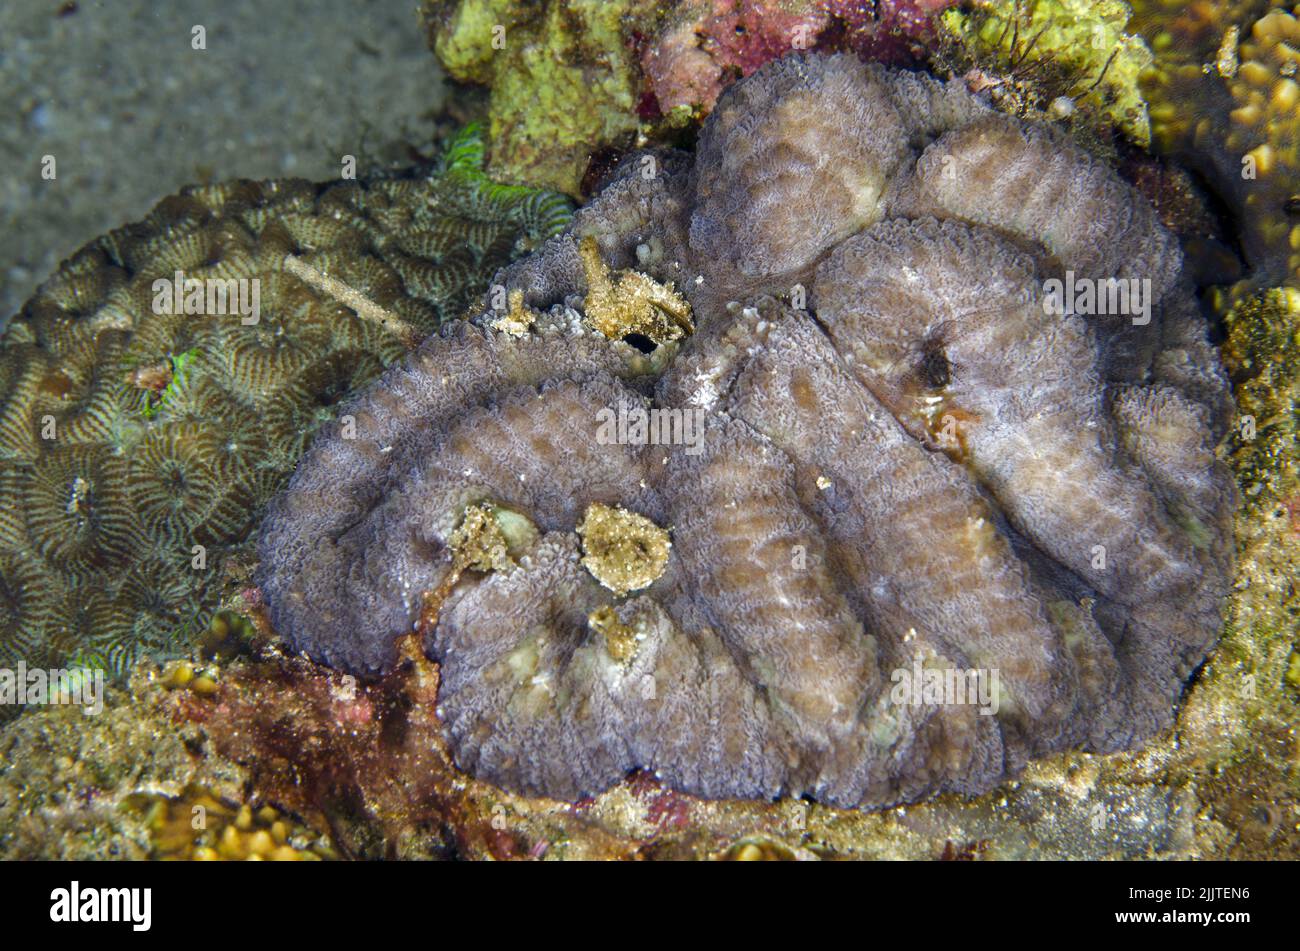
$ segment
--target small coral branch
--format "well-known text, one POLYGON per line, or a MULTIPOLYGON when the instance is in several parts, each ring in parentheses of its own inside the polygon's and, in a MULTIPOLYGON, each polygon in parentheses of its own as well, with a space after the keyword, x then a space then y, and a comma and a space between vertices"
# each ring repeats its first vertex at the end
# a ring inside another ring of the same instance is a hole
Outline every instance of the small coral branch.
POLYGON ((376 323, 400 339, 403 343, 412 348, 418 344, 423 335, 415 328, 390 311, 380 306, 348 285, 308 265, 300 258, 291 255, 284 258, 284 269, 318 291, 335 299, 351 309, 361 318, 376 323))

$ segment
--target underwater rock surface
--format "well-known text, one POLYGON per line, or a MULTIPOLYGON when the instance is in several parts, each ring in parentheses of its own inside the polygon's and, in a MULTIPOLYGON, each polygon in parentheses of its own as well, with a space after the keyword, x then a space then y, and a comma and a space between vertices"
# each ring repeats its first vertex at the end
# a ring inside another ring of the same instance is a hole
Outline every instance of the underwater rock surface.
POLYGON ((850 56, 796 56, 771 64, 724 93, 703 131, 696 157, 654 152, 629 157, 568 232, 499 275, 502 306, 437 335, 341 410, 307 454, 262 527, 260 582, 273 624, 293 647, 346 672, 378 674, 398 662, 396 639, 417 629, 442 669, 439 705, 458 767, 512 790, 576 800, 643 766, 677 789, 710 797, 804 795, 835 805, 877 807, 946 792, 980 793, 1042 754, 1077 746, 1106 752, 1130 747, 1167 725, 1183 682, 1216 639, 1231 570, 1234 484, 1212 452, 1232 411, 1226 382, 1181 269, 1178 245, 1141 198, 1103 165, 1054 132, 991 113, 960 84, 863 66, 850 56), (1136 281, 1151 295, 1131 313, 1061 313, 1046 304, 1053 278, 1136 281), (994 686, 995 715, 969 702, 910 702, 894 689, 920 667, 943 674, 974 670, 994 686), (641 412, 670 423, 649 433, 603 425, 641 412))

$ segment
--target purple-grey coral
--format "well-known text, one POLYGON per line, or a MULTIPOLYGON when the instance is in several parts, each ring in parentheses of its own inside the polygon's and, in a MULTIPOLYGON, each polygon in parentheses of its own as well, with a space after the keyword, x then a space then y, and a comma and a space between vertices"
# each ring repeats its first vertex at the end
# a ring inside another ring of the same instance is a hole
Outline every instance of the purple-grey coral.
POLYGON ((396 639, 417 629, 443 669, 439 705, 459 767, 513 790, 572 799, 607 787, 635 768, 651 769, 676 788, 708 796, 810 795, 827 803, 874 808, 947 791, 982 792, 1034 757, 1065 748, 1126 749, 1167 725, 1183 684, 1216 639, 1230 572, 1233 483, 1212 452, 1232 411, 1225 380, 1182 271, 1178 247, 1137 193, 1061 135, 995 116, 960 85, 861 65, 849 57, 794 56, 770 65, 722 95, 696 152, 632 155, 564 234, 498 275, 501 307, 441 333, 352 402, 310 450, 262 529, 262 583, 273 623, 293 647, 350 672, 373 674, 397 663, 396 639), (678 298, 688 300, 695 333, 683 340, 607 339, 585 312, 594 304, 638 313, 678 298), (1117 295, 1119 278, 1138 281, 1126 313, 1091 314, 1057 306, 1057 280, 1117 295), (978 673, 988 702, 898 692, 919 670, 978 673), (661 426, 609 428, 610 419, 659 419, 661 426))

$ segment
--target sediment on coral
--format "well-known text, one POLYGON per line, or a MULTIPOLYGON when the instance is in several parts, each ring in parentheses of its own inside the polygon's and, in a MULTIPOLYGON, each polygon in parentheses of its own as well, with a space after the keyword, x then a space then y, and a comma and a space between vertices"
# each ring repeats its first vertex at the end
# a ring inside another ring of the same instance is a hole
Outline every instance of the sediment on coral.
POLYGON ((473 128, 452 142, 445 160, 435 168, 316 185, 302 180, 240 181, 188 188, 160 202, 146 218, 89 243, 62 266, 14 318, 0 342, 0 667, 84 664, 122 674, 143 655, 164 656, 186 651, 214 611, 223 553, 246 541, 264 503, 281 485, 314 430, 341 398, 408 351, 404 334, 422 337, 462 311, 494 270, 566 225, 571 205, 561 195, 493 185, 482 172, 482 142, 473 128), (312 273, 349 289, 385 320, 302 279, 312 273))
POLYGON ((1217 638, 1231 571, 1233 480, 1213 452, 1232 415, 1226 380, 1185 277, 1177 244, 1139 194, 1058 132, 995 114, 960 83, 864 66, 851 56, 792 56, 765 67, 721 96, 693 157, 658 151, 629 156, 567 232, 499 274, 502 305, 433 337, 343 409, 356 428, 324 428, 261 528, 259 581, 272 622, 294 649, 353 674, 379 674, 398 663, 397 640, 415 630, 442 669, 438 706, 459 768, 512 790, 575 800, 644 767, 675 788, 710 797, 805 795, 836 805, 872 808, 947 792, 980 793, 1049 751, 1130 749, 1169 724, 1184 681, 1217 638), (691 335, 659 344, 612 320, 598 332, 589 313, 679 312, 689 304, 691 335), (985 704, 898 693, 960 674, 985 704), (1060 292, 1063 280, 1132 296, 1124 307, 1060 292))

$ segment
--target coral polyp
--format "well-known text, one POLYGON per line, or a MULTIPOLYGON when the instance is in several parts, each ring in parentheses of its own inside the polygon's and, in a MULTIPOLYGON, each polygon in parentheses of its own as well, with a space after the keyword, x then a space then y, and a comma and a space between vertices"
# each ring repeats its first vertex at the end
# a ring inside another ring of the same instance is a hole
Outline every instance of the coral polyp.
POLYGON ((1171 237, 1138 193, 1060 134, 993 114, 962 85, 863 65, 850 56, 797 55, 770 64, 722 94, 693 157, 658 151, 629 156, 565 233, 498 274, 500 306, 438 333, 341 410, 318 436, 261 528, 259 581, 273 624, 296 651, 363 676, 392 670, 413 631, 442 669, 438 705, 458 767, 507 789, 574 800, 646 768, 677 789, 714 798, 807 795, 834 805, 874 808, 947 792, 980 793, 1050 751, 1130 749, 1169 724, 1184 682, 1216 640, 1231 570, 1234 484, 1213 451, 1231 416, 1231 397, 1171 237), (609 317, 683 298, 691 335, 655 341, 609 317))
POLYGON ((187 650, 186 632, 205 628, 218 599, 223 556, 246 541, 264 503, 282 484, 312 432, 337 401, 407 352, 411 334, 422 336, 460 313, 493 270, 544 240, 567 222, 569 203, 557 194, 495 186, 482 174, 482 148, 473 127, 454 141, 440 166, 317 185, 302 180, 240 181, 191 188, 165 199, 141 222, 120 228, 84 247, 41 287, 0 338, 0 633, 0 666, 57 664, 74 659, 122 673, 140 658, 187 650), (298 274, 324 275, 358 295, 343 301, 298 274))

